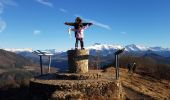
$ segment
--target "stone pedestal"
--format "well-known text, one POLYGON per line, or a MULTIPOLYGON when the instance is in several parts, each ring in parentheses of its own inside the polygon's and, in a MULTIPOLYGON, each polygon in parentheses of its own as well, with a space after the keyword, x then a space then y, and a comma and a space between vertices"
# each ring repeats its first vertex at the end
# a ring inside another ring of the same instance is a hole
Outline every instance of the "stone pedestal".
POLYGON ((125 97, 124 89, 123 88, 120 80, 115 80, 115 75, 113 74, 97 70, 89 70, 88 73, 58 73, 48 74, 39 76, 30 80, 30 90, 29 88, 30 94, 30 100, 126 100, 125 97))
POLYGON ((88 72, 88 61, 89 51, 87 50, 70 50, 68 51, 67 52, 68 56, 68 60, 69 72, 76 73, 84 73, 88 72))

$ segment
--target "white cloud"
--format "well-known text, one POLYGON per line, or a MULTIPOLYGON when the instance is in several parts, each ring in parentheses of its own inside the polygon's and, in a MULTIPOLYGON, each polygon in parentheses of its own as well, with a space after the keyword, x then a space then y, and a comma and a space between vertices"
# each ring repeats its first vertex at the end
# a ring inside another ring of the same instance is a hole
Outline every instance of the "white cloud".
POLYGON ((126 34, 128 33, 126 32, 120 32, 120 33, 125 35, 126 34))
POLYGON ((61 8, 60 8, 59 11, 65 13, 69 12, 65 9, 61 8))
POLYGON ((106 28, 105 29, 111 30, 111 27, 110 26, 96 21, 87 19, 89 20, 89 21, 93 23, 93 24, 102 28, 106 28))
POLYGON ((34 30, 33 33, 33 35, 37 35, 41 34, 41 31, 39 30, 34 30))
POLYGON ((7 26, 6 22, 1 19, 0 20, 0 33, 4 31, 7 26))
MULTIPOLYGON (((14 0, 0 0, 0 15, 3 14, 4 10, 5 7, 8 6, 17 6, 17 4, 18 3, 14 2, 14 0)), ((6 29, 7 25, 5 21, 0 18, 0 32, 2 32, 6 29)))
POLYGON ((90 19, 83 18, 82 16, 76 15, 74 16, 79 17, 80 17, 84 20, 90 22, 99 27, 104 28, 108 30, 111 30, 111 27, 110 26, 97 21, 90 19))
POLYGON ((17 6, 17 3, 13 0, 0 0, 0 2, 4 4, 4 5, 17 6))
POLYGON ((4 9, 4 5, 0 2, 0 14, 2 14, 4 9))
POLYGON ((18 3, 14 2, 14 0, 0 0, 0 14, 2 14, 4 10, 4 7, 7 6, 17 6, 17 4, 18 3))
POLYGON ((49 3, 49 0, 35 0, 41 4, 45 5, 46 6, 53 7, 53 5, 50 1, 49 3))

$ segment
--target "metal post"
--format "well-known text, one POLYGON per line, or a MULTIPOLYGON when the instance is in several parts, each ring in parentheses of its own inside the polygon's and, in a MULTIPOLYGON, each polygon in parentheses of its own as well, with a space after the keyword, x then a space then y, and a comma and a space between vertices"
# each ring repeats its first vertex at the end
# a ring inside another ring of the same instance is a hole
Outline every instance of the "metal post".
POLYGON ((51 56, 49 56, 49 64, 48 69, 48 73, 50 73, 50 69, 51 63, 51 56))
POLYGON ((116 69, 115 67, 116 75, 116 79, 119 79, 119 57, 118 59, 119 56, 118 55, 122 53, 125 49, 125 48, 121 49, 120 49, 115 52, 115 57, 116 69))
POLYGON ((115 67, 116 75, 116 79, 118 79, 118 55, 116 53, 115 57, 116 69, 115 67))
POLYGON ((40 54, 40 62, 41 72, 41 76, 43 74, 42 65, 42 56, 40 54))
POLYGON ((48 56, 49 57, 49 61, 48 72, 50 72, 51 61, 51 57, 53 54, 43 51, 38 50, 36 51, 32 52, 40 57, 40 63, 41 75, 43 74, 43 69, 42 60, 42 56, 48 56))
POLYGON ((119 55, 117 55, 117 72, 118 76, 117 74, 119 80, 119 55))

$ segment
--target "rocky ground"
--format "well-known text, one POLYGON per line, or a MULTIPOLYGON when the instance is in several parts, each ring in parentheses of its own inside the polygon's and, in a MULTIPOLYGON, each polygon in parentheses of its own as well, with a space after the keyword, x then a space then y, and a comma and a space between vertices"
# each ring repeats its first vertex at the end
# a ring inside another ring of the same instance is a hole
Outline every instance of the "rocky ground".
POLYGON ((31 80, 30 84, 30 88, 32 95, 33 98, 37 98, 41 99, 42 97, 45 98, 47 98, 51 100, 58 100, 63 99, 61 100, 68 99, 76 99, 85 100, 98 99, 103 100, 107 99, 111 100, 118 99, 123 99, 124 97, 124 92, 121 84, 119 80, 115 80, 115 78, 113 77, 106 77, 108 76, 103 74, 108 74, 98 70, 91 70, 87 73, 82 74, 70 73, 59 73, 49 74, 37 77, 31 80), (43 95, 40 94, 44 93, 43 94, 43 95), (45 94, 45 97, 43 97, 44 96, 45 94))
MULTIPOLYGON (((61 91, 56 91, 51 94, 54 99, 59 97, 61 98, 65 96, 65 97, 69 97, 67 95, 75 97, 85 97, 83 93, 82 95, 82 91, 86 91, 84 93, 90 94, 97 93, 98 96, 103 93, 107 91, 105 90, 115 86, 111 86, 107 87, 110 83, 115 82, 112 80, 115 80, 115 69, 112 67, 103 71, 99 70, 93 71, 94 74, 89 74, 79 75, 73 74, 73 75, 66 73, 61 73, 50 75, 50 74, 37 78, 39 79, 34 79, 33 81, 37 83, 40 83, 58 86, 60 86, 56 88, 60 90, 61 91), (103 92, 96 93, 98 90, 94 89, 97 88, 100 90, 100 87, 103 92), (66 78, 65 80, 60 79, 62 78, 58 76, 62 76, 66 78), (61 80, 54 80, 54 77, 57 77, 61 80), (73 88, 77 88, 77 90, 70 90, 73 88), (62 89, 67 90, 63 92, 62 89), (85 79, 89 79, 88 81, 85 79)), ((120 68, 120 81, 123 87, 122 95, 123 94, 125 94, 125 96, 124 96, 126 100, 169 100, 170 98, 170 80, 159 80, 146 75, 141 75, 134 73, 130 73, 125 69, 120 68)), ((103 96, 101 96, 100 100, 101 99, 105 100, 106 98, 103 96)), ((94 95, 93 94, 93 99, 94 99, 94 95)), ((43 86, 39 87, 42 88, 42 87, 43 86)), ((97 97, 95 97, 95 98, 99 98, 97 97)))

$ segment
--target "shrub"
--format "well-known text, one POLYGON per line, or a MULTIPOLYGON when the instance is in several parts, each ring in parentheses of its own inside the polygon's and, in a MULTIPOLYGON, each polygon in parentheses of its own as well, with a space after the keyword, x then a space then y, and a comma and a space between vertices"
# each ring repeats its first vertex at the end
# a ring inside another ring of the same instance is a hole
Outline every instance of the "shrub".
POLYGON ((22 70, 10 70, 10 71, 2 73, 1 75, 0 73, 0 82, 1 80, 0 84, 0 88, 5 88, 3 87, 9 88, 13 88, 11 86, 15 87, 24 86, 28 86, 29 84, 29 79, 33 77, 35 74, 36 73, 22 70))

